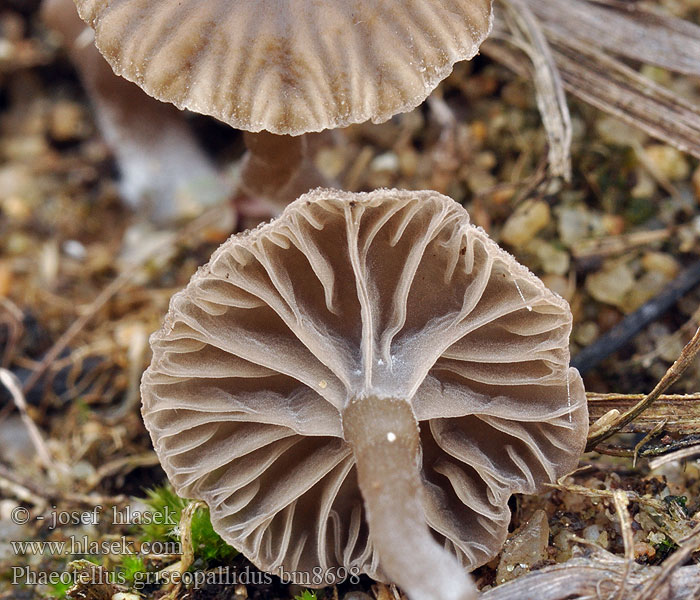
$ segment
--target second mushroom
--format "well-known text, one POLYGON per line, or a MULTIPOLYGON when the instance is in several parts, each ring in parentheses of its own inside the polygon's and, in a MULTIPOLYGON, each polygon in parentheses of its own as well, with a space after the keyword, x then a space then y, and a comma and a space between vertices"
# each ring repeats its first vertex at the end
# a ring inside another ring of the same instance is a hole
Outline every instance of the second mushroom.
POLYGON ((319 189, 298 199, 274 222, 231 238, 173 299, 164 326, 152 339, 153 361, 142 381, 143 415, 164 469, 180 495, 207 501, 215 529, 263 570, 327 574, 317 585, 330 584, 352 569, 401 584, 413 600, 474 598, 475 588, 466 571, 486 562, 502 547, 510 517, 507 502, 513 492, 532 493, 574 468, 585 443, 587 412, 581 376, 569 366, 570 309, 566 303, 474 226, 460 204, 433 192, 380 191, 361 195, 319 189))
POLYGON ((312 161, 311 142, 300 135, 372 120, 378 123, 418 106, 451 71, 455 62, 473 58, 492 27, 491 0, 231 0, 140 0, 132 1, 74 0, 81 17, 95 29, 95 43, 116 73, 137 84, 153 97, 199 113, 211 115, 244 132, 248 152, 241 170, 241 191, 284 207, 301 193, 326 182, 312 161))

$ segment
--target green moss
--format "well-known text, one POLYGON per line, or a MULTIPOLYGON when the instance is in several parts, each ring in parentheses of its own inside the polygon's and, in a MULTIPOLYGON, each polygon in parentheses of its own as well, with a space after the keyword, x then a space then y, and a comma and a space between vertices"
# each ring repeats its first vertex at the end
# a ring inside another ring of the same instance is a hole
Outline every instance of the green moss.
POLYGON ((656 552, 655 560, 655 564, 662 562, 666 557, 678 548, 677 544, 667 536, 666 536, 664 540, 654 545, 656 552))
POLYGON ((67 582, 63 583, 59 581, 49 586, 47 591, 44 595, 48 598, 64 599, 68 590, 72 587, 72 583, 67 582))
MULTIPOLYGON (((152 489, 146 490, 146 496, 143 500, 149 507, 154 514, 166 514, 171 515, 176 522, 180 521, 182 512, 190 501, 179 497, 169 485, 164 485, 152 489)), ((170 525, 166 523, 144 523, 136 526, 135 534, 143 541, 178 541, 178 532, 170 525)))
POLYGON ((317 597, 316 593, 309 590, 304 590, 304 592, 300 595, 295 596, 295 600, 318 600, 317 597))
POLYGON ((124 576, 124 582, 131 587, 133 587, 135 580, 138 580, 139 574, 147 571, 146 565, 143 559, 140 555, 124 555, 121 560, 120 567, 124 576))
POLYGON ((627 201, 624 213, 624 217, 630 224, 635 225, 642 224, 652 217, 653 217, 656 212, 656 205, 650 198, 631 198, 627 201))
MULTIPOLYGON (((208 508, 200 508, 194 514, 191 522, 192 540, 195 559, 192 568, 208 568, 222 564, 229 563, 238 553, 235 549, 226 543, 213 529, 208 508)), ((179 497, 170 486, 166 485, 146 491, 145 502, 154 513, 167 514, 172 515, 175 521, 180 522, 182 511, 191 501, 179 497)), ((135 534, 143 541, 177 541, 179 537, 179 531, 168 524, 151 523, 137 526, 141 530, 135 534)))
POLYGON ((195 566, 198 561, 203 561, 205 567, 209 568, 216 565, 228 563, 239 554, 234 548, 229 545, 215 532, 211 523, 210 516, 208 508, 200 508, 194 515, 192 521, 192 535, 193 545, 195 552, 195 566))

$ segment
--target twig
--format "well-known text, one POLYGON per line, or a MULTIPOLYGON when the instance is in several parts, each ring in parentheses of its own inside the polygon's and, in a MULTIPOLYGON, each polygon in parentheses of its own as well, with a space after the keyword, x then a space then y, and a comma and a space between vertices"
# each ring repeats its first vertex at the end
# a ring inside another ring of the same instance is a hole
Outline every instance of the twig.
POLYGON ((636 467, 637 462, 641 449, 662 430, 666 423, 666 420, 660 422, 635 445, 634 449, 633 464, 633 468, 636 467))
POLYGON ((195 514, 200 508, 205 508, 206 506, 202 501, 193 501, 186 506, 182 513, 179 525, 179 529, 182 555, 181 558, 181 572, 187 571, 194 560, 194 551, 192 535, 192 521, 195 514))
MULTIPOLYGON (((194 551, 192 535, 192 520, 197 510, 207 505, 200 501, 193 501, 188 504, 182 512, 178 528, 181 550, 180 560, 164 569, 158 574, 163 574, 177 572, 181 574, 188 570, 194 561, 194 551)), ((171 588, 166 595, 161 597, 164 600, 174 600, 177 596, 182 584, 181 578, 177 578, 178 583, 171 588)))
POLYGON ((41 493, 31 482, 26 482, 21 480, 11 471, 0 463, 0 489, 21 501, 30 503, 36 505, 45 506, 46 502, 41 493))
MULTIPOLYGON (((620 430, 622 432, 648 433, 653 430, 660 421, 665 421, 664 430, 669 433, 690 434, 700 433, 700 393, 693 394, 662 394, 650 408, 620 430)), ((588 392, 587 396, 590 425, 614 411, 622 413, 629 409, 645 398, 646 394, 607 394, 588 392)), ((615 419, 608 418, 606 423, 602 423, 602 427, 606 427, 608 423, 613 423, 615 419)), ((592 426, 590 434, 594 433, 592 426)))
POLYGON ((613 494, 613 500, 620 523, 620 526, 624 544, 625 558, 625 564, 621 584, 615 600, 623 600, 627 591, 629 575, 634 562, 634 544, 629 512, 627 508, 629 500, 624 492, 620 490, 615 490, 613 494))
POLYGON ((700 444, 697 444, 690 447, 675 451, 653 460, 649 464, 650 468, 653 470, 663 465, 677 460, 681 460, 700 455, 700 444))
MULTIPOLYGON (((589 558, 574 558, 565 563, 550 566, 530 573, 480 594, 478 600, 561 600, 565 598, 580 598, 604 600, 613 597, 617 591, 624 566, 623 560, 611 554, 601 550, 589 558)), ((667 580, 668 592, 666 596, 655 596, 659 600, 697 600, 697 587, 700 583, 700 566, 694 565, 674 569, 667 580)), ((628 581, 628 597, 657 577, 663 570, 659 567, 634 565, 628 581)))
POLYGON ((131 500, 125 495, 107 496, 96 494, 64 493, 43 484, 38 485, 33 482, 24 480, 0 463, 0 487, 7 490, 18 499, 42 507, 49 504, 67 503, 65 504, 93 507, 97 505, 125 505, 131 500))
POLYGON ((530 10, 527 0, 502 0, 502 4, 507 8, 506 20, 513 35, 511 41, 527 55, 532 63, 532 76, 535 87, 537 103, 549 143, 549 168, 551 175, 568 181, 571 176, 570 150, 572 138, 572 130, 570 114, 564 91, 560 73, 556 66, 551 49, 538 20, 530 10))
POLYGON ((61 354, 74 338, 112 297, 136 275, 140 266, 181 240, 188 240, 196 232, 220 220, 224 207, 217 207, 202 215, 184 227, 174 237, 168 237, 151 248, 150 252, 144 254, 137 263, 121 273, 101 291, 79 318, 74 321, 47 353, 24 384, 23 389, 25 394, 34 387, 49 367, 61 354))
POLYGON ((603 258, 620 254, 638 247, 667 240, 673 235, 675 228, 668 228, 646 231, 639 231, 623 234, 583 240, 574 244, 571 249, 572 255, 576 260, 603 258))
POLYGON ((30 416, 27 411, 27 405, 24 396, 22 392, 20 383, 16 376, 7 369, 0 368, 0 382, 10 393, 13 399, 14 403, 20 414, 22 422, 27 430, 38 457, 43 466, 53 480, 55 477, 55 470, 57 467, 64 472, 68 471, 67 466, 54 460, 39 429, 30 416))
POLYGON ((582 374, 597 366, 600 362, 626 345, 632 338, 667 311, 683 296, 700 283, 700 260, 683 271, 658 295, 627 316, 615 326, 590 345, 585 348, 572 359, 572 366, 576 367, 582 374))
POLYGON ((653 390, 638 403, 620 416, 608 429, 588 438, 587 450, 593 449, 597 444, 613 435, 628 423, 632 421, 643 412, 680 378, 685 371, 694 361, 700 351, 700 327, 693 337, 684 348, 679 357, 669 368, 653 390))
POLYGON ((681 449, 697 446, 700 441, 700 436, 694 435, 682 439, 655 445, 651 445, 637 449, 630 448, 612 445, 600 444, 596 446, 595 451, 598 453, 613 456, 633 458, 645 458, 665 456, 681 449))
POLYGON ((157 456, 154 452, 150 451, 139 455, 122 457, 109 462, 103 465, 92 475, 86 481, 88 489, 94 489, 100 482, 104 478, 111 476, 127 467, 127 470, 132 470, 139 467, 146 466, 154 466, 160 464, 157 456))

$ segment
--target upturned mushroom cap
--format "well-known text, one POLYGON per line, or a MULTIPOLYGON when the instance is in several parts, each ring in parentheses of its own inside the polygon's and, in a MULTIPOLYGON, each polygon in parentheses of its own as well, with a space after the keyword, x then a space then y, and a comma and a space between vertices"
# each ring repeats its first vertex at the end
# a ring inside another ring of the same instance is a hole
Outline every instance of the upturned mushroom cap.
POLYGON ((401 500, 415 495, 421 507, 407 507, 428 523, 433 537, 470 569, 487 562, 503 545, 510 517, 507 502, 513 492, 533 493, 574 468, 586 441, 587 411, 581 376, 569 364, 570 311, 566 302, 469 222, 468 214, 457 202, 436 193, 384 190, 360 195, 320 189, 298 198, 277 220, 228 240, 172 300, 163 328, 152 336, 153 360, 142 381, 143 415, 162 465, 180 495, 206 500, 217 532, 264 570, 306 571, 354 566, 376 578, 390 577, 406 585, 388 553, 402 553, 416 566, 420 549, 407 543, 409 527, 382 529, 382 520, 402 511, 401 500), (415 485, 408 482, 412 468, 416 472, 415 485))
POLYGON ((371 120, 380 122, 420 104, 451 71, 454 62, 472 58, 491 28, 491 0, 206 0, 74 0, 83 19, 96 29, 96 44, 118 74, 139 84, 146 92, 159 99, 215 117, 239 129, 294 135, 371 120))

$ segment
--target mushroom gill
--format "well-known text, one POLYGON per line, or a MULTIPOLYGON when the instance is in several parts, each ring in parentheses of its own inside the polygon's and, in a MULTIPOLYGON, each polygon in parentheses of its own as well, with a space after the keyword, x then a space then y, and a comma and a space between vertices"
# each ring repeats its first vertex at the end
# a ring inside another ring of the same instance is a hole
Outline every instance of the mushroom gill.
POLYGON ((163 328, 152 336, 153 360, 142 382, 143 415, 162 465, 179 494, 204 500, 210 507, 214 528, 262 570, 343 572, 338 567, 359 569, 373 577, 398 582, 413 599, 464 599, 474 597, 475 588, 465 571, 485 563, 499 550, 507 534, 509 496, 515 492, 533 493, 575 467, 586 438, 587 410, 581 377, 569 364, 570 311, 567 303, 470 223, 464 208, 438 193, 389 190, 356 194, 320 189, 300 197, 275 221, 229 239, 172 300, 163 328))

